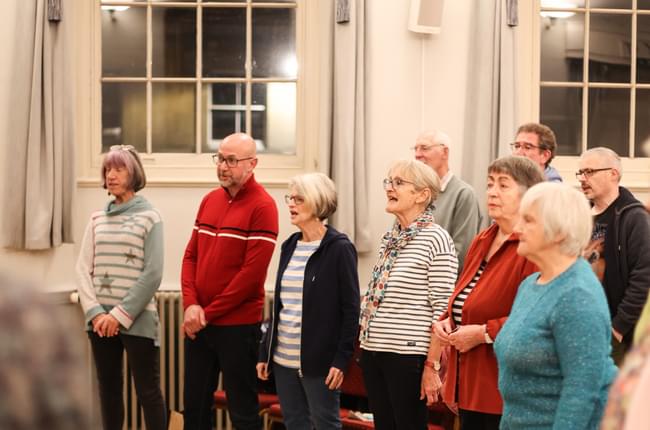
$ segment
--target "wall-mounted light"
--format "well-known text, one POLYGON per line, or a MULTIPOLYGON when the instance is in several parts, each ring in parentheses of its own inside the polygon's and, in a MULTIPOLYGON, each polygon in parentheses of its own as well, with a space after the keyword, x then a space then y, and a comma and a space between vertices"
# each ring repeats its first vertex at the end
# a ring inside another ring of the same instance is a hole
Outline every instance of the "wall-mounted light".
MULTIPOLYGON (((563 0, 542 0, 541 5, 542 8, 547 8, 570 9, 578 7, 573 3, 563 0)), ((571 11, 550 10, 540 11, 540 16, 547 18, 556 18, 563 19, 571 17, 576 13, 571 11)))

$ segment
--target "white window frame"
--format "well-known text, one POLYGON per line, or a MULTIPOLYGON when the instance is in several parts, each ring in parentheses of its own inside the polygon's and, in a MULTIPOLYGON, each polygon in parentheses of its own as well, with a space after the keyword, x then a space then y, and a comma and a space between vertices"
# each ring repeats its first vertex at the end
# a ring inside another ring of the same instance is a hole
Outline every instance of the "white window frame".
MULTIPOLYGON (((517 65, 517 70, 520 86, 520 122, 539 121, 540 117, 540 94, 541 82, 540 73, 541 51, 540 19, 541 1, 519 1, 519 25, 517 29, 519 38, 517 65)), ((637 158, 622 157, 623 173, 622 184, 635 193, 650 193, 650 158, 641 157, 637 158)), ((583 98, 588 88, 600 87, 605 88, 650 88, 650 84, 636 84, 636 18, 633 18, 632 31, 633 36, 631 66, 633 70, 630 84, 589 83, 588 87, 581 82, 575 84, 583 89, 583 98)), ((577 185, 578 181, 575 177, 579 156, 556 156, 551 163, 560 173, 566 183, 577 185)), ((630 140, 634 140, 634 122, 635 92, 631 92, 631 105, 630 140)), ((588 119, 586 115, 587 104, 583 102, 583 133, 582 142, 584 149, 587 145, 586 123, 588 119)), ((585 25, 585 43, 588 43, 589 33, 589 28, 585 25)), ((635 7, 638 0, 632 0, 635 7)), ((555 86, 552 82, 545 86, 555 86)), ((650 14, 649 10, 642 14, 650 14)), ((588 63, 588 58, 583 62, 588 63)))
MULTIPOLYGON (((298 62, 296 136, 296 155, 268 154, 258 154, 259 163, 256 169, 256 178, 266 186, 275 187, 285 187, 290 177, 304 172, 317 170, 319 165, 319 137, 323 134, 321 128, 326 126, 319 121, 320 100, 324 97, 323 88, 319 83, 322 79, 319 59, 321 42, 314 29, 318 28, 319 13, 318 6, 311 0, 296 0, 296 54, 298 62)), ((77 182, 80 187, 99 185, 99 172, 101 165, 101 10, 99 0, 77 2, 74 9, 76 54, 74 72, 77 85, 75 121, 77 164, 77 182)), ((207 186, 216 184, 215 167, 209 154, 173 154, 156 153, 141 155, 147 174, 149 186, 207 186)), ((199 139, 206 122, 206 118, 199 118, 201 96, 199 91, 196 98, 198 126, 194 126, 199 139)), ((207 0, 192 2, 164 2, 165 7, 195 5, 200 8, 207 0)), ((287 7, 286 3, 269 3, 264 6, 287 7)), ((129 5, 128 1, 113 1, 111 5, 129 5)), ((200 36, 200 23, 197 23, 197 40, 200 36)), ((147 127, 152 126, 149 117, 147 127)), ((219 78, 210 80, 205 80, 219 82, 219 78)))

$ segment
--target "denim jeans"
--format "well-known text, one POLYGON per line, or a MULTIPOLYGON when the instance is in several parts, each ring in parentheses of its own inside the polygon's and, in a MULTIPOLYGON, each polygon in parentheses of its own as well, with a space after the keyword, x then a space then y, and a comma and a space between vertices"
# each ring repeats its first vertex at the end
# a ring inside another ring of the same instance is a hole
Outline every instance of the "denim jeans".
POLYGON ((167 430, 166 422, 167 412, 160 387, 160 362, 159 349, 150 338, 120 334, 112 337, 100 337, 93 332, 88 332, 97 372, 103 425, 104 430, 121 430, 124 418, 123 379, 122 362, 123 350, 126 349, 130 369, 133 376, 137 397, 143 409, 146 426, 148 430, 167 430))
POLYGON ((185 345, 184 429, 189 430, 211 430, 214 404, 214 392, 217 387, 219 373, 223 372, 223 383, 227 398, 229 414, 234 427, 238 430, 262 430, 262 424, 259 411, 256 368, 259 333, 259 323, 248 325, 224 326, 209 325, 198 332, 194 341, 186 337, 185 345))
POLYGON ((318 430, 341 429, 340 414, 340 390, 330 390, 325 384, 325 376, 316 377, 300 376, 297 369, 292 369, 273 363, 272 368, 275 375, 276 386, 282 411, 284 424, 287 430, 318 430))
POLYGON ((361 365, 363 372, 370 408, 374 416, 375 430, 426 430, 427 426, 428 412, 425 401, 420 399, 421 380, 425 355, 408 355, 386 352, 379 352, 362 350, 361 365))

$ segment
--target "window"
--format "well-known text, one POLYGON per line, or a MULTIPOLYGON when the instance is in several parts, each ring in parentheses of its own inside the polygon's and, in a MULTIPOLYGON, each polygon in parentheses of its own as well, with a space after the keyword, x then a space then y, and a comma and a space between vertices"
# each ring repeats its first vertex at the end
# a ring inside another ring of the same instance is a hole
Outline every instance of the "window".
POLYGON ((608 146, 624 158, 650 157, 650 43, 650 0, 542 0, 538 16, 540 37, 539 100, 539 119, 555 131, 558 141, 558 155, 576 156, 589 147, 608 146))

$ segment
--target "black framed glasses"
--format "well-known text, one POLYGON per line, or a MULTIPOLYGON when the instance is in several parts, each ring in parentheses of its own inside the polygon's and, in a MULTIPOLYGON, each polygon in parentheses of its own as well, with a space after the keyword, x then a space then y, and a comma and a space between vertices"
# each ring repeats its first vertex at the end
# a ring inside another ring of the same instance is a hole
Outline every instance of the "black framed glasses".
POLYGON ((514 142, 509 144, 513 151, 516 151, 522 149, 529 151, 533 149, 546 149, 538 145, 535 145, 531 143, 527 142, 514 142))
POLYGON ((586 179, 591 177, 596 173, 602 171, 612 170, 614 168, 601 168, 595 169, 588 168, 584 169, 581 169, 576 172, 575 173, 576 179, 580 179, 581 176, 585 178, 586 179))
POLYGON ((382 182, 385 190, 401 188, 404 184, 408 184, 415 185, 413 182, 409 181, 399 178, 385 178, 382 182))
POLYGON ((303 204, 305 200, 304 197, 296 195, 288 195, 288 194, 284 196, 285 202, 288 205, 290 205, 292 201, 295 205, 299 205, 303 204))
POLYGON ((219 165, 224 162, 225 162, 228 167, 236 167, 238 164, 238 162, 247 160, 254 159, 254 157, 247 157, 239 159, 233 156, 224 157, 221 153, 217 153, 212 155, 212 159, 215 165, 219 165))

